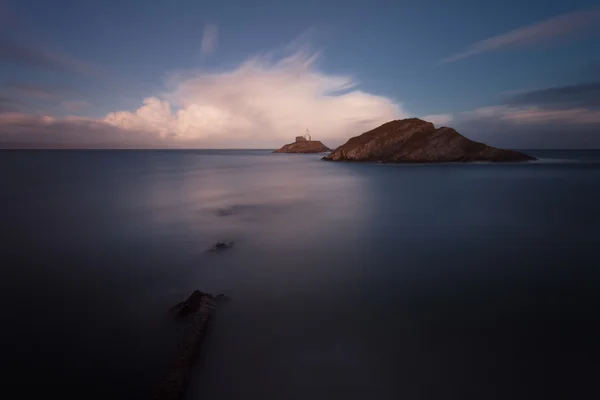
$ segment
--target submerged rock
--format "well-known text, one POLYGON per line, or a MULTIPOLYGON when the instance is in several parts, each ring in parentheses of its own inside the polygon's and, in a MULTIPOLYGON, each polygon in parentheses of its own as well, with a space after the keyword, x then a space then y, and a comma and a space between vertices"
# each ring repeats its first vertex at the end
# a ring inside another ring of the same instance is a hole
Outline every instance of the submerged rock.
POLYGON ((230 206, 226 208, 217 209, 215 212, 217 216, 222 217, 226 217, 248 212, 255 212, 261 206, 253 204, 236 204, 230 206))
POLYGON ((372 130, 350 139, 344 144, 322 159, 330 161, 375 161, 395 163, 421 163, 485 161, 500 162, 510 162, 536 160, 535 158, 516 151, 500 149, 470 140, 451 128, 447 127, 436 128, 432 123, 416 118, 410 118, 401 120, 395 120, 382 125, 372 130))
POLYGON ((209 305, 214 306, 214 301, 225 296, 221 294, 214 296, 211 294, 202 292, 199 290, 195 290, 185 301, 178 303, 171 308, 170 312, 177 316, 186 316, 197 311, 203 303, 207 303, 209 305))
POLYGON ((179 316, 193 315, 189 321, 189 325, 184 337, 179 346, 178 352, 162 381, 158 385, 152 398, 155 400, 182 400, 185 396, 186 389, 190 378, 192 368, 202 343, 206 329, 215 311, 215 301, 224 295, 213 296, 195 289, 188 299, 173 306, 170 310, 179 316))
POLYGON ((216 211, 217 216, 223 217, 228 216, 234 215, 236 213, 231 209, 220 209, 216 211))
POLYGON ((234 242, 227 242, 229 243, 223 242, 217 242, 214 246, 209 249, 208 251, 213 252, 218 252, 226 250, 233 248, 234 244, 234 242))

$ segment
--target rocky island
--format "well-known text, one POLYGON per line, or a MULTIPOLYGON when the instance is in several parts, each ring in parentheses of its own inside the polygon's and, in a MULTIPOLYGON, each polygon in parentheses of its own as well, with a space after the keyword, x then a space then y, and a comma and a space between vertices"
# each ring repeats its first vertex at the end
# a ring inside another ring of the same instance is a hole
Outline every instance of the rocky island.
POLYGON ((274 153, 317 153, 330 152, 331 150, 320 141, 312 141, 310 135, 306 134, 308 135, 302 136, 297 136, 295 142, 285 145, 279 149, 274 151, 274 153))
POLYGON ((401 120, 395 120, 384 124, 372 130, 350 139, 344 144, 334 150, 322 159, 330 161, 374 161, 394 163, 422 163, 487 161, 494 162, 514 162, 535 160, 534 157, 515 151, 496 148, 466 138, 453 129, 448 127, 435 128, 434 124, 417 118, 409 118, 401 120))

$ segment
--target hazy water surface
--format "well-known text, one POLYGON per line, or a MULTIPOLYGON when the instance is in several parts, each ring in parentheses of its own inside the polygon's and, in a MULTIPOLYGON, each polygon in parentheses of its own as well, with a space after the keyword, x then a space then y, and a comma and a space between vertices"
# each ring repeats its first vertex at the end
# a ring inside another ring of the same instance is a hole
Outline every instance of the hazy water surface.
POLYGON ((265 151, 0 151, 1 206, 0 285, 2 315, 1 350, 7 384, 17 385, 22 398, 39 391, 91 398, 147 399, 175 352, 184 327, 167 316, 168 307, 187 297, 193 289, 229 295, 230 301, 219 308, 192 377, 188 399, 422 399, 597 398, 598 361, 600 266, 600 153, 591 151, 531 151, 541 162, 518 164, 383 165, 321 162, 317 155, 275 155, 265 151), (219 254, 205 252, 216 241, 235 241, 233 250, 219 254))

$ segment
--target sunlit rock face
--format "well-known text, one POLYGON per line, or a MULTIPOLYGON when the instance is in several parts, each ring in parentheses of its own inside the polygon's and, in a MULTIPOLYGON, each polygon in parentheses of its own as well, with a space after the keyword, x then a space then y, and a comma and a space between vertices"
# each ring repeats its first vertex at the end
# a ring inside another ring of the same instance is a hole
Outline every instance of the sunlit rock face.
POLYGON ((401 163, 412 162, 422 163, 447 162, 467 162, 480 161, 509 162, 534 160, 536 159, 520 152, 500 149, 470 140, 451 128, 443 127, 436 129, 433 123, 416 118, 408 118, 389 122, 363 134, 352 138, 323 159, 331 161, 375 161, 401 163))

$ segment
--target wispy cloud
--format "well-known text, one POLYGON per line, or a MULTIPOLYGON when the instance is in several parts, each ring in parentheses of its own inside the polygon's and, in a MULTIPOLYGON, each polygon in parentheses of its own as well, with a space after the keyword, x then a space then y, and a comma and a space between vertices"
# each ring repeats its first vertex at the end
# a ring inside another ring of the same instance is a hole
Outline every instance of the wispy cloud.
POLYGON ((19 111, 23 106, 23 102, 19 100, 9 96, 0 96, 0 113, 15 112, 19 111))
POLYGON ((598 29, 600 22, 600 7, 591 9, 574 12, 556 17, 498 35, 475 43, 458 53, 443 59, 441 64, 451 63, 463 59, 484 53, 508 48, 535 44, 561 37, 574 33, 590 29, 598 29))
POLYGON ((57 91, 44 86, 31 83, 13 83, 6 85, 4 89, 13 94, 19 96, 44 100, 51 100, 56 99, 59 95, 57 91))
POLYGON ((201 53, 205 55, 212 53, 216 49, 218 41, 218 27, 213 24, 209 24, 211 25, 206 25, 204 29, 203 34, 201 45, 201 53))
POLYGON ((36 28, 37 24, 21 14, 7 2, 0 0, 0 64, 12 64, 24 67, 79 74, 84 76, 93 77, 103 76, 103 70, 99 66, 68 53, 57 50, 47 41, 43 33, 37 32, 36 28))
POLYGON ((92 63, 79 59, 71 55, 53 50, 30 43, 13 41, 0 37, 0 59, 4 63, 12 63, 24 66, 55 71, 64 71, 94 77, 102 75, 102 70, 97 66, 92 63))
POLYGON ((61 104, 64 108, 71 112, 75 112, 84 110, 85 109, 92 107, 92 104, 86 101, 80 100, 77 100, 73 101, 63 101, 61 104))
POLYGON ((555 107, 588 107, 600 108, 600 82, 589 82, 580 84, 534 90, 521 92, 514 95, 507 100, 509 104, 514 104, 519 105, 528 104, 543 105, 555 107))
POLYGON ((462 113, 462 118, 480 119, 484 118, 489 119, 496 119, 521 124, 530 124, 553 123, 557 122, 565 124, 600 124, 600 110, 581 108, 553 109, 536 106, 514 107, 503 105, 479 108, 468 112, 462 113))
MULTIPOLYGON (((525 91, 513 91, 511 96, 507 96, 502 104, 477 108, 472 110, 445 116, 450 119, 453 126, 463 134, 473 139, 497 146, 513 148, 600 148, 600 85, 595 82, 582 84, 525 91)), ((424 117, 436 124, 437 115, 424 117)))
POLYGON ((490 107, 479 108, 471 111, 457 114, 455 118, 454 127, 469 138, 496 146, 520 149, 530 149, 547 148, 551 149, 570 148, 600 148, 600 110, 577 108, 552 109, 536 106, 515 106, 499 105, 490 107))

